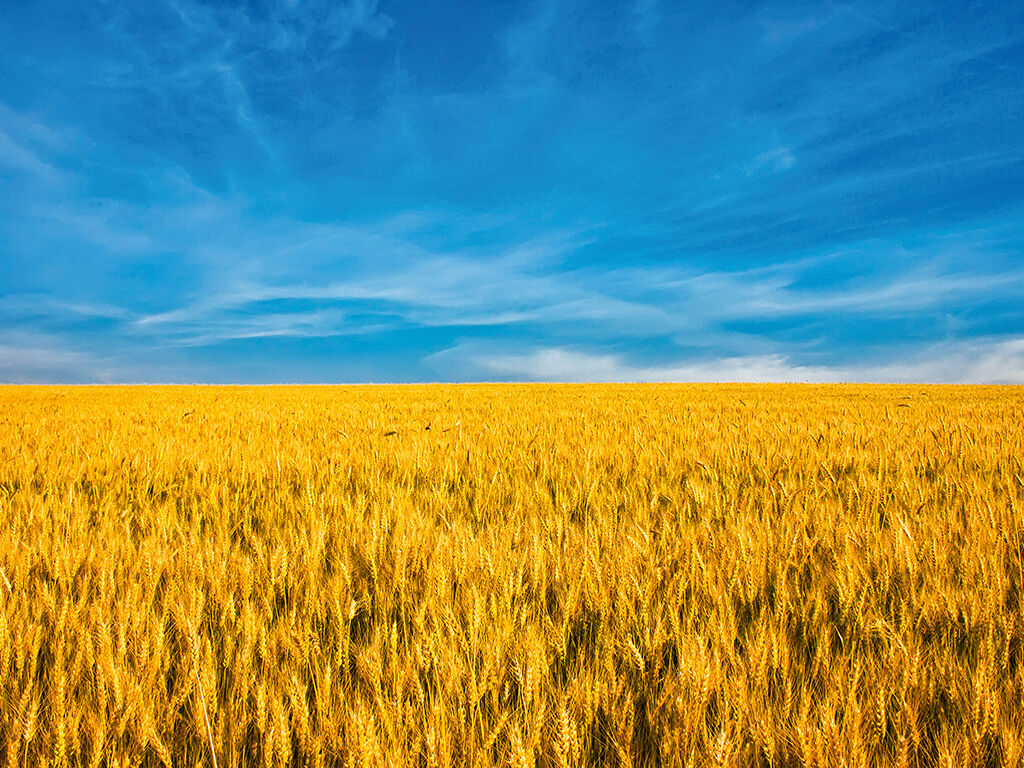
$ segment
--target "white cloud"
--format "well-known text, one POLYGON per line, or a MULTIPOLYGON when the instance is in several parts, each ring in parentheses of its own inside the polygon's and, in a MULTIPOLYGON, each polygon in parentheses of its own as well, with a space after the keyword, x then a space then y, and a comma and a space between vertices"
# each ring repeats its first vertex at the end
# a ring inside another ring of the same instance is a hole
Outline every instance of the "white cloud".
MULTIPOLYGON (((594 234, 583 232, 556 232, 495 248, 465 248, 447 252, 433 250, 417 237, 417 230, 436 221, 421 212, 364 225, 317 225, 289 220, 266 221, 246 232, 233 206, 221 203, 225 225, 218 240, 197 244, 185 233, 178 249, 193 256, 200 289, 180 304, 128 319, 130 333, 177 346, 215 343, 232 338, 262 336, 332 336, 380 330, 399 327, 535 326, 550 329, 566 344, 587 345, 610 339, 673 337, 687 345, 719 350, 728 363, 714 370, 730 378, 756 368, 766 375, 817 378, 826 374, 816 369, 790 371, 771 356, 780 349, 757 347, 758 339, 726 330, 731 321, 826 315, 895 316, 972 304, 994 294, 1005 297, 1024 293, 1024 275, 1003 272, 962 274, 941 267, 945 257, 926 253, 919 259, 900 253, 893 263, 916 265, 830 290, 799 288, 806 270, 825 266, 834 254, 745 270, 696 272, 672 267, 627 268, 608 271, 562 267, 594 234)), ((193 202, 184 206, 147 214, 174 243, 176 231, 189 232, 194 228, 181 225, 193 202)), ((705 375, 687 367, 680 371, 647 370, 650 378, 675 378, 705 375)), ((875 253, 886 244, 866 243, 862 247, 875 253)))
POLYGON ((19 142, 0 127, 0 169, 4 168, 19 172, 27 173, 34 180, 41 183, 58 183, 65 180, 65 174, 43 159, 37 152, 19 142))
POLYGON ((454 374, 451 378, 463 378, 540 381, 607 382, 833 382, 1024 384, 1024 341, 1024 337, 1005 340, 936 344, 902 361, 866 361, 861 365, 831 366, 805 365, 782 353, 724 357, 651 366, 631 363, 620 355, 585 352, 562 347, 543 348, 510 354, 474 345, 461 345, 428 357, 425 361, 437 370, 454 374))
POLYGON ((689 319, 710 323, 734 319, 751 319, 834 313, 905 315, 941 306, 980 300, 992 295, 1024 297, 1024 271, 1010 271, 982 273, 942 268, 941 263, 956 256, 925 251, 910 258, 906 252, 884 243, 866 243, 828 258, 858 258, 861 249, 876 259, 882 254, 892 250, 894 263, 910 261, 914 266, 882 276, 874 275, 845 286, 817 290, 795 287, 807 268, 824 261, 820 259, 806 259, 740 271, 714 271, 687 274, 676 270, 620 270, 614 276, 620 288, 650 296, 655 292, 677 298, 676 304, 689 319))
POLYGON ((0 297, 0 314, 12 317, 44 317, 57 320, 80 319, 123 319, 128 317, 129 313, 121 307, 108 303, 81 301, 65 301, 54 298, 46 294, 32 293, 30 294, 17 294, 0 297))
POLYGON ((999 340, 983 339, 935 344, 902 361, 867 367, 859 371, 856 367, 849 369, 858 373, 858 379, 896 382, 1006 384, 1024 384, 1024 337, 999 340))
POLYGON ((774 172, 784 171, 793 167, 796 163, 796 158, 791 149, 785 146, 779 146, 763 153, 757 156, 747 171, 749 175, 759 171, 767 170, 774 172))
MULTIPOLYGON (((238 325, 247 310, 253 314, 271 302, 344 306, 389 318, 391 322, 426 327, 508 325, 532 321, 551 323, 579 319, 617 324, 648 314, 659 314, 656 309, 607 297, 584 284, 578 276, 551 273, 550 267, 581 242, 575 234, 558 232, 484 252, 469 248, 454 252, 436 252, 416 243, 389 221, 378 227, 314 226, 283 222, 281 228, 292 233, 292 242, 282 245, 277 231, 254 235, 268 244, 259 260, 230 250, 212 261, 242 265, 245 271, 183 305, 137 318, 132 326, 140 333, 170 336, 238 325), (308 276, 325 272, 331 279, 315 283, 308 276)), ((266 335, 281 335, 282 329, 294 325, 295 315, 308 312, 308 306, 294 311, 282 311, 259 323, 266 335)), ((323 322, 310 335, 334 335, 352 331, 323 322)), ((260 334, 255 317, 245 320, 249 331, 260 334)), ((210 341, 223 335, 218 332, 193 334, 210 341)))
POLYGON ((473 362, 483 370, 502 378, 549 381, 636 382, 746 381, 753 382, 792 381, 827 381, 832 379, 834 373, 826 368, 792 365, 782 355, 763 355, 721 358, 701 362, 654 366, 632 365, 618 355, 585 353, 563 348, 549 348, 536 350, 525 354, 506 355, 494 354, 478 356, 473 362))
POLYGON ((105 383, 120 380, 117 372, 111 369, 109 361, 101 359, 86 351, 70 346, 58 338, 45 334, 5 330, 0 345, 0 382, 17 384, 43 382, 82 383, 105 383))

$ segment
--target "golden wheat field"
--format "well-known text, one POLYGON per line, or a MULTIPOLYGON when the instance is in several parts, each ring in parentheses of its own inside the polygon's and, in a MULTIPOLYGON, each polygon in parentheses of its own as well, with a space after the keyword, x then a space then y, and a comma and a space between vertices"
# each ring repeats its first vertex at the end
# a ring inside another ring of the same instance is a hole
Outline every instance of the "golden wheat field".
POLYGON ((5 766, 462 766, 1020 766, 1024 747, 1024 468, 1024 388, 752 385, 439 385, 398 387, 159 388, 0 388, 0 758, 5 766))

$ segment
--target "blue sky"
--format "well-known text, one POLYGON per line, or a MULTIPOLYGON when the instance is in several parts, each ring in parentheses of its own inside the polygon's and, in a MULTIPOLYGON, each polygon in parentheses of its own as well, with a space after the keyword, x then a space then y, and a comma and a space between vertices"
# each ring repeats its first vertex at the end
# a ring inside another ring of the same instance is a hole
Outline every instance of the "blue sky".
POLYGON ((1024 3, 756 3, 403 1, 203 3, 192 0, 76 3, 13 1, 0 15, 0 382, 295 382, 511 380, 828 380, 1024 382, 1024 3))

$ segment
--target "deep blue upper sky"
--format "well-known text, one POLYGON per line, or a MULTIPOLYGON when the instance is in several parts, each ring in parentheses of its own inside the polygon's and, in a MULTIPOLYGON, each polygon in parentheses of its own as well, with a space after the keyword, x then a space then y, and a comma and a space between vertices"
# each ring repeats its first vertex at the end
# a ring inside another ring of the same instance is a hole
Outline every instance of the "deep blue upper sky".
POLYGON ((379 0, 205 3, 188 0, 89 3, 13 1, 0 15, 0 381, 193 381, 652 380, 887 380, 1024 382, 1024 3, 736 3, 379 0))

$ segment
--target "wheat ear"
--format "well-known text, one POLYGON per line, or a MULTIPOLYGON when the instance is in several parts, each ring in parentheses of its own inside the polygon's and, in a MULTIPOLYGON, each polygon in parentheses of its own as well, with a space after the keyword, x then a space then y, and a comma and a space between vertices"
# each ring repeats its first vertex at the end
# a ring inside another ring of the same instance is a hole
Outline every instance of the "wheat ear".
POLYGON ((212 732, 205 700, 205 696, 201 679, 199 675, 198 668, 196 661, 196 657, 194 654, 193 659, 193 666, 200 695, 200 699, 203 710, 204 718, 210 745, 213 768, 217 768, 217 762, 214 747, 212 732))

